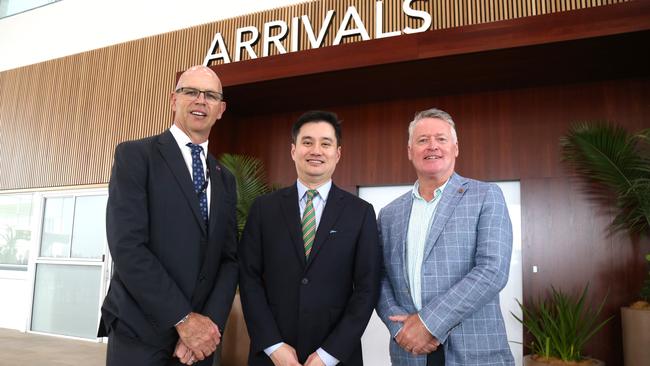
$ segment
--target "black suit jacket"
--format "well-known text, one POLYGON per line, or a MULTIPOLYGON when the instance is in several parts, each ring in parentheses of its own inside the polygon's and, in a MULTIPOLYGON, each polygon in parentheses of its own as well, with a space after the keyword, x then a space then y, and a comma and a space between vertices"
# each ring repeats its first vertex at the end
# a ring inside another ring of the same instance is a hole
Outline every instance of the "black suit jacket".
POLYGON ((380 260, 375 212, 370 204, 332 185, 318 228, 310 258, 306 261, 303 246, 297 189, 294 185, 261 197, 255 201, 252 206, 239 248, 240 264, 240 291, 245 318, 251 339, 249 365, 273 365, 263 349, 284 341, 295 348, 300 362, 304 363, 309 355, 320 347, 346 365, 362 365, 361 338, 377 301, 379 286, 380 260))
POLYGON ((107 236, 109 248, 114 262, 114 273, 109 290, 102 307, 102 322, 98 336, 105 336, 109 330, 120 332, 154 345, 168 347, 178 339, 174 326, 182 317, 192 311, 208 316, 223 330, 232 302, 238 279, 236 217, 236 187, 232 174, 218 165, 214 156, 208 155, 211 190, 209 224, 207 228, 200 214, 198 197, 193 188, 192 179, 177 143, 169 131, 141 140, 125 142, 117 145, 109 188, 107 211, 107 236))

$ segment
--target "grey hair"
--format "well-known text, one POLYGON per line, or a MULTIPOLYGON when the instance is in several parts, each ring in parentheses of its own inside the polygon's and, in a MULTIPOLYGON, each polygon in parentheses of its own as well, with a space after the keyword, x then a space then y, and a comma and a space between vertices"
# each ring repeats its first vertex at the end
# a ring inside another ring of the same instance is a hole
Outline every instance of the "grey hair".
POLYGON ((455 124, 451 116, 446 112, 442 110, 435 108, 431 108, 426 110, 422 111, 416 113, 414 119, 410 123, 408 129, 408 144, 410 145, 414 129, 419 121, 426 118, 433 118, 440 119, 448 123, 451 127, 451 132, 454 144, 458 142, 457 135, 455 128, 455 124))

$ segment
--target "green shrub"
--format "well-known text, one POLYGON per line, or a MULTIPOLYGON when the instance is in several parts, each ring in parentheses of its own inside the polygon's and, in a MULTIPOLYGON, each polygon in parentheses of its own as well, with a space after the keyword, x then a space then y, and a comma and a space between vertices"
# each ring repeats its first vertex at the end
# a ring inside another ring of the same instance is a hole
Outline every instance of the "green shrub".
POLYGON ((566 361, 580 361, 583 357, 583 348, 588 340, 608 322, 612 317, 598 323, 598 317, 606 300, 606 297, 594 312, 586 303, 586 297, 588 289, 587 284, 579 297, 568 295, 552 287, 549 297, 532 302, 532 306, 525 306, 517 301, 522 310, 523 320, 512 314, 526 329, 532 335, 534 339, 530 346, 533 353, 543 357, 554 357, 566 361))

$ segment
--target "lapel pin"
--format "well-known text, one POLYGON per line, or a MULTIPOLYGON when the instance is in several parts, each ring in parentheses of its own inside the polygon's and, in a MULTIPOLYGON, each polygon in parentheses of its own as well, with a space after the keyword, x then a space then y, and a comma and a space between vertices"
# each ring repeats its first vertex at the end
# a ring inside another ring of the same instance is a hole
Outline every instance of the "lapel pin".
POLYGON ((464 191, 464 189, 463 188, 459 188, 458 191, 458 193, 463 193, 464 191))
POLYGON ((329 234, 334 234, 338 231, 334 230, 331 230, 330 229, 329 234))

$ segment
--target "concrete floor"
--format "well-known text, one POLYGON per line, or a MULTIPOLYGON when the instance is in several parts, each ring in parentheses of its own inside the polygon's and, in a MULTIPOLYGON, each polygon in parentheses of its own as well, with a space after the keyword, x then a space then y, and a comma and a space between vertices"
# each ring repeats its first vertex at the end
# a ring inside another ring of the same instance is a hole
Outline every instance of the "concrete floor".
POLYGON ((105 366, 106 344, 75 340, 51 336, 24 333, 14 330, 0 328, 0 365, 40 366, 44 365, 53 366, 75 366, 79 365, 90 366, 105 366))

